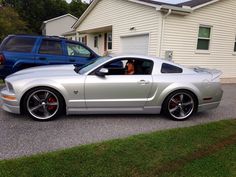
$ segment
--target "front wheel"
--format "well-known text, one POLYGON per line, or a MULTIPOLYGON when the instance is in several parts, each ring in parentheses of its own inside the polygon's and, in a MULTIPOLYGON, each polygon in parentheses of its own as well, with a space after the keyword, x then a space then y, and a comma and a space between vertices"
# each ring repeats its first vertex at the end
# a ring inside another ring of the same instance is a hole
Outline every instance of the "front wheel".
POLYGON ((60 94, 54 90, 49 88, 35 88, 26 93, 26 94, 23 101, 23 108, 26 113, 31 117, 36 120, 45 121, 50 120, 56 117, 62 113, 63 108, 64 104, 63 105, 63 100, 60 94))
POLYGON ((166 98, 166 99, 163 105, 163 109, 164 113, 170 117, 175 120, 185 120, 189 118, 197 109, 197 101, 195 97, 191 92, 187 91, 177 91, 172 93, 166 98))

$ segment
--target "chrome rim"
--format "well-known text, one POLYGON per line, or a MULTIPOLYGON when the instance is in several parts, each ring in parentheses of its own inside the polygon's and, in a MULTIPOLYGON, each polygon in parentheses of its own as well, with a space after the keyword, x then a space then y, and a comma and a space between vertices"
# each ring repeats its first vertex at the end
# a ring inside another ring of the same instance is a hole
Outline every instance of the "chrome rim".
POLYGON ((57 112, 59 108, 59 102, 57 96, 53 93, 47 90, 38 90, 34 92, 28 97, 27 104, 27 109, 32 116, 38 119, 40 119, 44 120, 49 119, 54 116, 57 112))
POLYGON ((192 113, 194 109, 194 101, 191 95, 190 95, 186 93, 178 93, 171 97, 168 104, 168 109, 171 116, 177 119, 184 119, 190 116, 192 113))

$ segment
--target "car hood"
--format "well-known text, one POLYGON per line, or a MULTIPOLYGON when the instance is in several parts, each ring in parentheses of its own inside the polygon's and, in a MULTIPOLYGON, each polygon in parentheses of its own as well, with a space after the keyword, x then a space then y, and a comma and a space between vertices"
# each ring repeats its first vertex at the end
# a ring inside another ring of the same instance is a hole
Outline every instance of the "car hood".
POLYGON ((78 75, 74 70, 74 66, 70 64, 71 65, 56 65, 44 66, 34 67, 22 70, 15 73, 7 77, 7 79, 16 78, 16 77, 19 79, 27 78, 42 77, 48 77, 63 76, 74 75, 78 75))

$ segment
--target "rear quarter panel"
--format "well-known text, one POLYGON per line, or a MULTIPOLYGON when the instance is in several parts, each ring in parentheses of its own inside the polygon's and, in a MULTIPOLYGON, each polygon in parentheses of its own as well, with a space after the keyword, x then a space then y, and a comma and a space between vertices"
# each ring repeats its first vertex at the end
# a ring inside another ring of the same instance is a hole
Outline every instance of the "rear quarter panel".
POLYGON ((219 93, 221 90, 220 86, 221 87, 219 82, 211 82, 210 80, 210 76, 208 75, 192 74, 186 74, 182 73, 178 74, 164 74, 160 73, 153 76, 153 86, 149 96, 149 99, 146 105, 147 106, 152 106, 154 105, 161 106, 166 97, 173 92, 179 90, 186 90, 190 91, 195 94, 198 100, 199 105, 202 104, 208 103, 210 102, 219 101, 219 93), (203 100, 204 98, 208 98, 210 97, 214 98, 211 100, 203 100))

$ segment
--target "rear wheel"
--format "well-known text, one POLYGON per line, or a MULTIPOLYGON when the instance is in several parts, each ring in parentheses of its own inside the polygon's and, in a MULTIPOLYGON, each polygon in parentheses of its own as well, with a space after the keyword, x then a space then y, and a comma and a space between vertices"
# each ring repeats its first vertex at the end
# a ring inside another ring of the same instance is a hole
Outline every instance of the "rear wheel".
POLYGON ((197 109, 197 101, 195 97, 191 92, 187 91, 177 91, 172 93, 166 98, 166 99, 163 105, 163 107, 164 113, 170 117, 175 120, 185 120, 189 118, 197 109))
POLYGON ((35 88, 26 93, 26 94, 23 101, 23 107, 25 112, 31 117, 36 120, 45 121, 50 120, 56 117, 62 113, 63 109, 64 106, 62 97, 59 93, 52 89, 48 88, 35 88))

